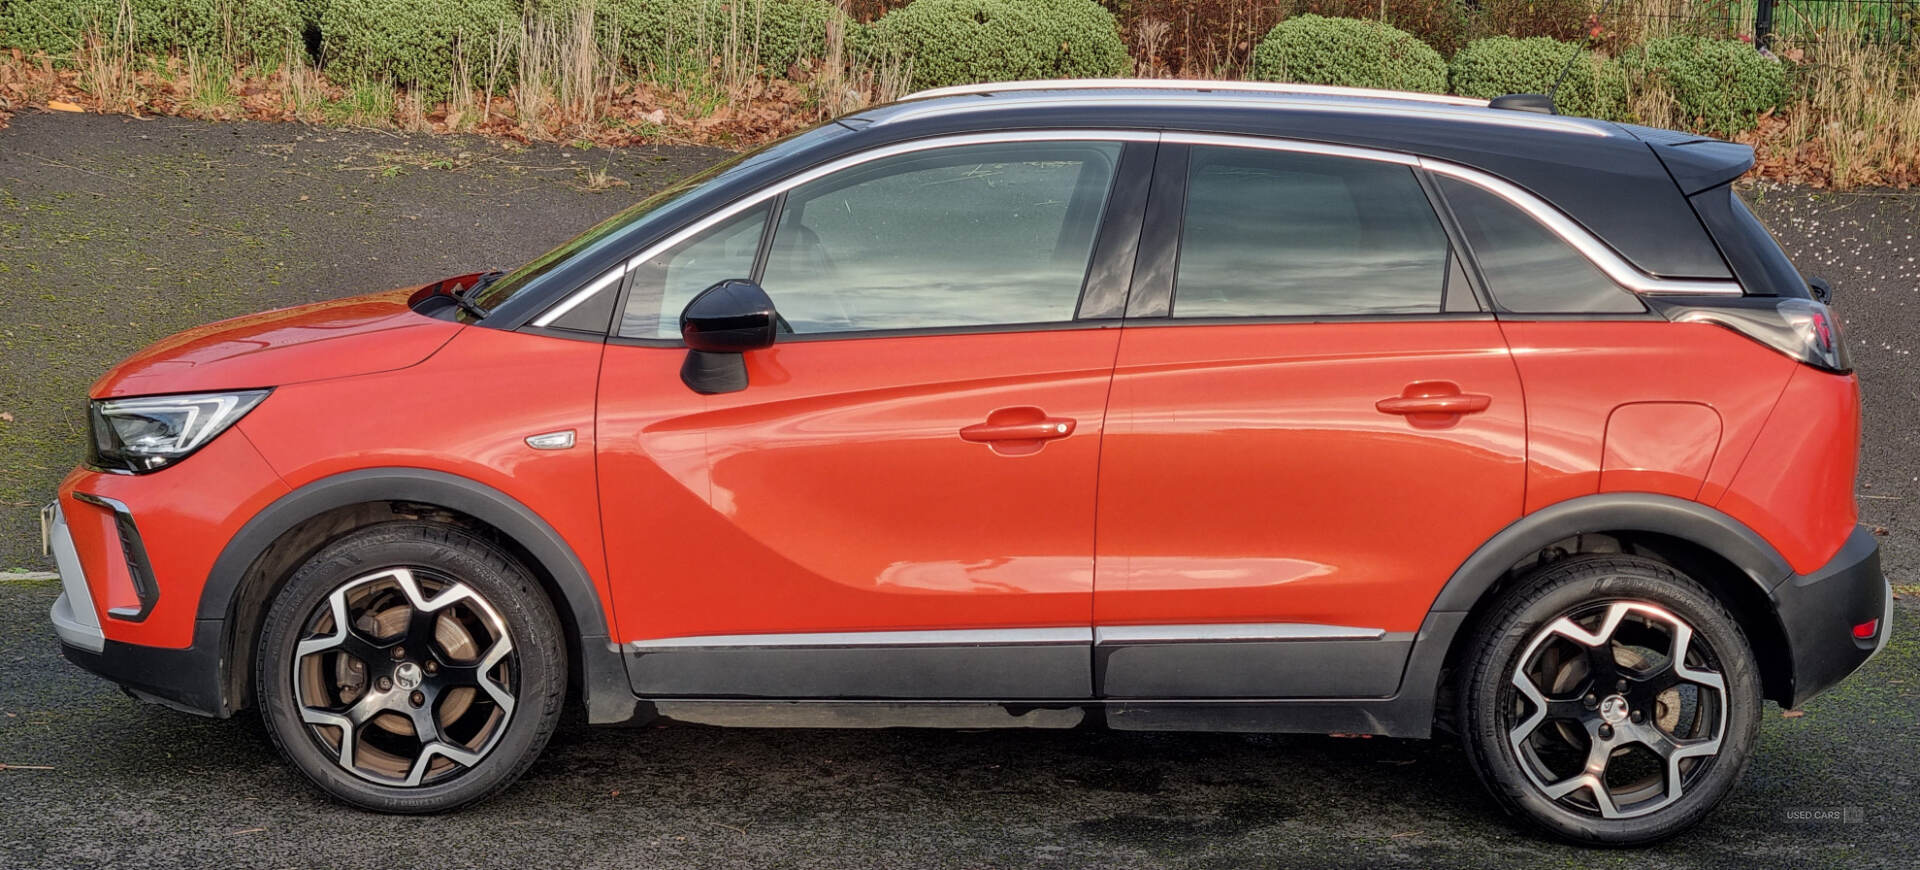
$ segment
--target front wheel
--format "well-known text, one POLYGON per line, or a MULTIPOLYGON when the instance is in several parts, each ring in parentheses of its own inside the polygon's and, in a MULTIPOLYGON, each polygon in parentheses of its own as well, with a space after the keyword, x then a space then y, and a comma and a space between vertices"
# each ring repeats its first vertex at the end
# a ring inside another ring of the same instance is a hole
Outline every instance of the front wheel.
POLYGON ((417 813, 448 811, 484 798, 509 785, 533 762, 556 726, 566 691, 566 661, 560 625, 539 583, 506 552, 460 529, 438 524, 394 521, 356 531, 323 548, 294 574, 270 605, 256 660, 256 689, 268 731, 285 756, 316 785, 343 801, 382 812, 417 813))
POLYGON ((1460 677, 1461 735, 1477 773, 1503 808, 1560 837, 1590 845, 1639 845, 1671 836, 1701 821, 1738 781, 1751 756, 1760 717, 1760 685, 1751 651, 1737 622, 1710 593, 1669 566, 1649 559, 1613 555, 1574 557, 1543 568, 1508 592, 1482 622, 1460 677))

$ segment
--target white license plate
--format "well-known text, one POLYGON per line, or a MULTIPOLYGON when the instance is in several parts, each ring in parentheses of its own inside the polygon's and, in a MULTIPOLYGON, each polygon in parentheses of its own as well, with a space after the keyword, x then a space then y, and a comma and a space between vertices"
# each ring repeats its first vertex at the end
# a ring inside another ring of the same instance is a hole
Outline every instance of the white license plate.
POLYGON ((43 556, 51 555, 51 543, 58 501, 47 503, 40 509, 40 524, 42 551, 43 556))

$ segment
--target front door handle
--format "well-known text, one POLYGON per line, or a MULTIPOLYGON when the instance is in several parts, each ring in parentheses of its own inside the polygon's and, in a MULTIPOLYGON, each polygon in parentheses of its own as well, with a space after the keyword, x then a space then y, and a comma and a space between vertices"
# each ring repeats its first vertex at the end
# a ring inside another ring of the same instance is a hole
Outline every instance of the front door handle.
POLYGON ((1047 441, 1067 437, 1074 431, 1076 423, 1073 419, 1048 416, 1040 407, 1019 406, 994 410, 984 422, 966 426, 959 431, 960 437, 967 441, 988 444, 995 452, 1005 455, 1023 455, 1038 452, 1047 441))
POLYGON ((1407 385, 1400 396, 1383 399, 1376 402, 1376 409, 1383 413, 1406 416, 1413 425, 1420 427, 1441 427, 1454 424, 1463 415, 1485 411, 1492 403, 1489 395, 1462 392, 1457 384, 1442 380, 1429 381, 1417 381, 1407 385))

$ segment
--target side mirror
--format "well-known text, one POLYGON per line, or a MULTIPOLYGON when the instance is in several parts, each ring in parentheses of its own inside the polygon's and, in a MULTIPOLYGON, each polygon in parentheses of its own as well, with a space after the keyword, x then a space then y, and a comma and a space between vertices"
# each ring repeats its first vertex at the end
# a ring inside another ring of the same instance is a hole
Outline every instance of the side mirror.
POLYGON ((1808 277, 1806 281, 1810 294, 1814 300, 1824 304, 1830 304, 1832 297, 1831 285, 1825 279, 1817 277, 1808 277))
POLYGON ((715 284, 695 296, 682 312, 680 319, 681 334, 690 351, 682 368, 682 380, 693 390, 705 394, 739 391, 748 385, 743 352, 771 347, 775 341, 778 317, 772 302, 763 289, 748 279, 729 279, 715 284))

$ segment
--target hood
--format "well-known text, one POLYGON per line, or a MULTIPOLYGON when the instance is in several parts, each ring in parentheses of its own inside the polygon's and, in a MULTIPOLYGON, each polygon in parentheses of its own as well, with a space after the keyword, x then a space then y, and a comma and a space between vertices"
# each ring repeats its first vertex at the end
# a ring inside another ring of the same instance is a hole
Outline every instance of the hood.
POLYGON ((266 387, 400 369, 423 361, 464 326, 415 313, 408 304, 412 297, 437 292, 438 284, 286 308, 225 320, 183 331, 153 344, 114 367, 92 385, 89 396, 99 398, 266 387))

